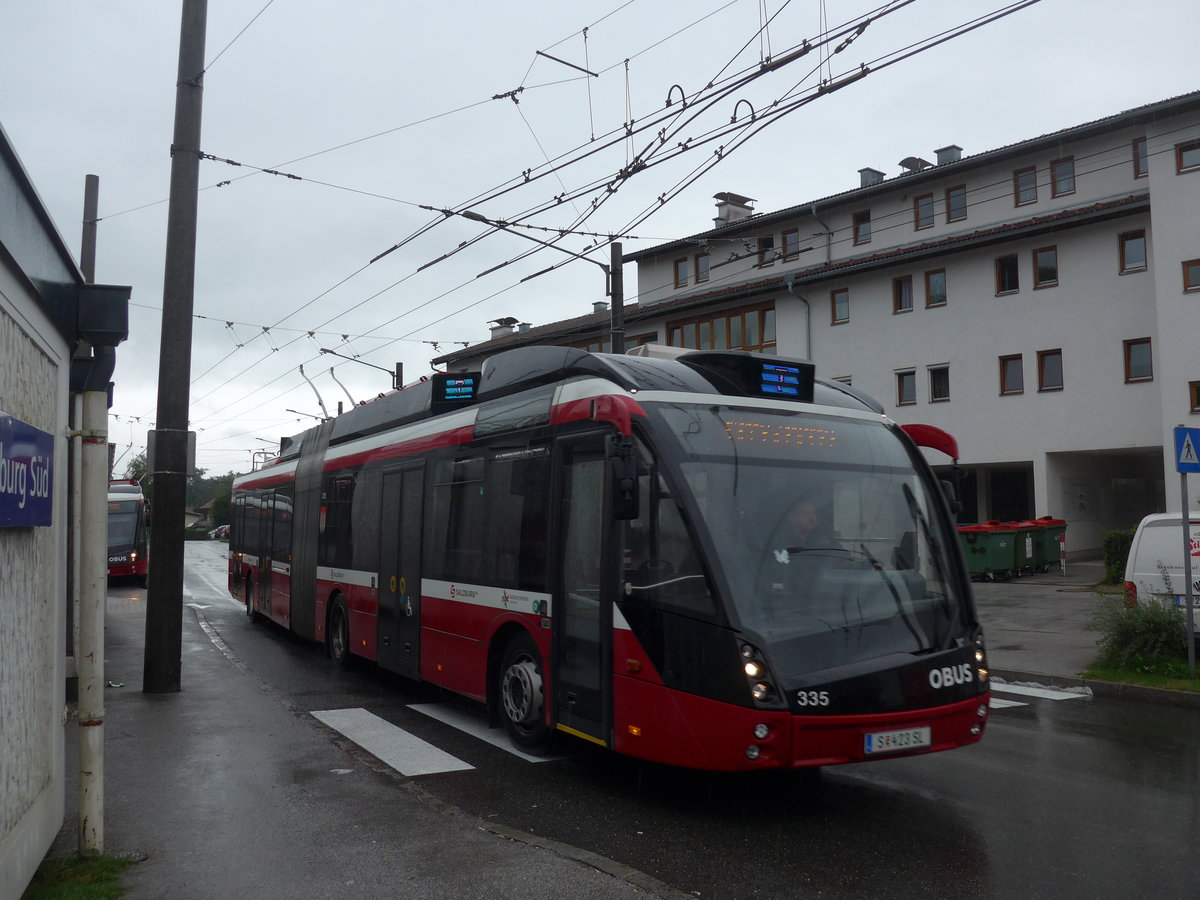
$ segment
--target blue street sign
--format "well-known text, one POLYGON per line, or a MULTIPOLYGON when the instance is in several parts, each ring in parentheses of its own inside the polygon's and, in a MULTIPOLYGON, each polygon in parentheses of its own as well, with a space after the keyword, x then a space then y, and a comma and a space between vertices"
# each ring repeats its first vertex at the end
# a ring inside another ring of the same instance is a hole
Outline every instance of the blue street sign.
POLYGON ((1200 428, 1188 428, 1178 425, 1174 430, 1174 441, 1176 468, 1179 473, 1200 473, 1200 428))
POLYGON ((54 452, 54 439, 52 435, 0 412, 0 527, 47 526, 51 524, 52 500, 52 467, 54 452))

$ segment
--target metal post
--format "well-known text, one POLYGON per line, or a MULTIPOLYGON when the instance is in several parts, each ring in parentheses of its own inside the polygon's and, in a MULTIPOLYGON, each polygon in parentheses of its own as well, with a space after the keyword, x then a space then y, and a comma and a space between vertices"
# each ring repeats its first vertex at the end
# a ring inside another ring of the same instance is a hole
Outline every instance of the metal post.
POLYGON ((1185 593, 1186 622, 1188 665, 1188 678, 1195 678, 1195 622, 1193 606, 1194 599, 1191 538, 1189 507, 1189 498, 1187 484, 1187 472, 1180 472, 1181 490, 1181 518, 1183 529, 1185 593))
POLYGON ((625 354, 625 332, 623 320, 623 258, 621 242, 612 242, 611 247, 610 267, 611 295, 610 301, 611 321, 611 337, 612 353, 617 354, 625 354))
POLYGON ((80 490, 81 506, 79 647, 77 656, 78 680, 78 716, 80 735, 78 826, 79 853, 83 856, 103 853, 104 767, 104 607, 107 591, 107 488, 108 482, 107 391, 88 390, 83 393, 83 411, 80 490))
POLYGON ((182 624, 183 542, 186 500, 189 393, 203 79, 207 0, 183 0, 182 10, 169 204, 161 334, 154 482, 155 509, 152 520, 149 581, 147 601, 143 690, 152 694, 180 691, 182 624))

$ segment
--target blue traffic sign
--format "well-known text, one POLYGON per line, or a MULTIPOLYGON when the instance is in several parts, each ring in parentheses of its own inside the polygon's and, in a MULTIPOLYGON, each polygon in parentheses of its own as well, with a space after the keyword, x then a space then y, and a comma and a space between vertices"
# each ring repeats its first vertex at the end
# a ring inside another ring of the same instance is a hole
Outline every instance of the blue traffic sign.
POLYGON ((1176 468, 1179 473, 1200 473, 1200 428, 1188 428, 1179 426, 1174 429, 1174 441, 1176 468))

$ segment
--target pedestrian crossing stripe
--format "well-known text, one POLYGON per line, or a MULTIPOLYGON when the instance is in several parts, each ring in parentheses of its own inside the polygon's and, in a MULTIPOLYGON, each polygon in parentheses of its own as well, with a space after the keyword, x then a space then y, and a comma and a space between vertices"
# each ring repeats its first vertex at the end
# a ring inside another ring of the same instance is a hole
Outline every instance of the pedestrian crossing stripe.
POLYGON ((1076 691, 1063 690, 1035 685, 1010 684, 1001 682, 993 682, 991 688, 993 692, 997 691, 1055 701, 1075 699, 1087 699, 1090 695, 1090 690, 1076 691))
POLYGON ((446 772, 470 770, 474 767, 362 708, 311 711, 315 718, 337 731, 399 773, 408 777, 446 772))

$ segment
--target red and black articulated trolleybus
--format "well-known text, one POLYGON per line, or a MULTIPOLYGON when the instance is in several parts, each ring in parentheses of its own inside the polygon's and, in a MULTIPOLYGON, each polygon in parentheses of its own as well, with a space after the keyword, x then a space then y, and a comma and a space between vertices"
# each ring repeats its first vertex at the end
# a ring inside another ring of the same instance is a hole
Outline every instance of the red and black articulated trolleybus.
POLYGON ((132 577, 145 588, 148 574, 149 508, 138 481, 116 481, 110 482, 107 499, 108 577, 132 577))
POLYGON ((902 430, 872 401, 844 385, 816 380, 811 363, 738 351, 693 352, 668 359, 598 354, 562 347, 533 347, 497 354, 477 373, 442 374, 354 409, 285 442, 277 461, 234 482, 229 588, 248 610, 326 646, 339 665, 353 656, 479 700, 519 746, 537 749, 557 730, 639 758, 712 771, 810 767, 950 749, 977 741, 986 725, 989 687, 982 636, 953 524, 947 485, 937 481, 919 449, 937 429, 902 430))

